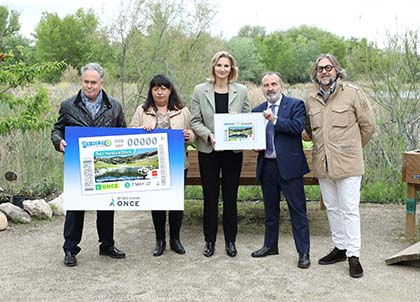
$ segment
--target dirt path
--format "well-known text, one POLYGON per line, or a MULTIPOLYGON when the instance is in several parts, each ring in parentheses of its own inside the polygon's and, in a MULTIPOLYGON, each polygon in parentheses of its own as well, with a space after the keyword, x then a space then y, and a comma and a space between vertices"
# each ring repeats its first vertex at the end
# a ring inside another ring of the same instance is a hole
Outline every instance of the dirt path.
POLYGON ((280 244, 280 255, 259 259, 250 258, 250 253, 261 246, 263 235, 240 232, 237 240, 238 256, 232 259, 225 254, 222 236, 219 234, 215 255, 209 259, 202 256, 203 237, 200 226, 183 225, 182 237, 187 253, 179 256, 168 249, 162 257, 153 257, 151 253, 154 243, 154 233, 149 212, 117 212, 115 235, 117 246, 126 252, 127 258, 123 260, 116 260, 98 255, 98 250, 94 212, 87 213, 85 220, 85 230, 77 267, 68 268, 63 265, 62 244, 63 218, 54 218, 52 222, 39 222, 28 225, 14 225, 5 232, 0 232, 0 301, 205 301, 420 301, 420 269, 412 266, 387 266, 383 260, 412 244, 402 239, 405 223, 405 210, 403 206, 389 206, 369 205, 362 207, 362 260, 366 275, 360 279, 351 279, 348 274, 348 266, 346 262, 330 266, 320 266, 315 262, 327 252, 331 245, 329 234, 325 231, 311 236, 311 252, 312 266, 307 270, 297 269, 296 264, 297 258, 292 237, 288 234, 281 233, 280 244))

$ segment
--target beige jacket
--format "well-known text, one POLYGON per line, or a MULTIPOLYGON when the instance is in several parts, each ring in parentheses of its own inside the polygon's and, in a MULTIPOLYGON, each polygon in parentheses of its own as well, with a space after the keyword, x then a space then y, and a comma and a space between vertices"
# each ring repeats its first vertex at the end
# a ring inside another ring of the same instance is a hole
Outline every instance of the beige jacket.
MULTIPOLYGON (((192 97, 191 110, 192 117, 191 122, 192 128, 198 136, 197 147, 198 151, 206 153, 210 153, 213 151, 213 147, 208 138, 210 133, 214 133, 214 120, 215 108, 214 87, 213 83, 206 82, 197 85, 194 90, 192 97)), ((228 108, 230 113, 246 113, 250 112, 248 94, 246 86, 238 83, 229 83, 228 108)), ((233 151, 237 153, 241 151, 233 151)))
MULTIPOLYGON (((192 144, 195 140, 195 133, 191 130, 191 126, 190 122, 191 118, 191 115, 187 107, 185 107, 180 110, 174 110, 170 111, 170 125, 171 129, 188 129, 190 133, 189 140, 185 142, 185 147, 184 168, 188 170, 189 164, 187 153, 187 145, 192 144)), ((130 123, 129 127, 137 128, 141 128, 145 126, 150 126, 151 128, 155 128, 157 123, 155 111, 150 106, 145 112, 141 105, 138 106, 130 123)))
POLYGON ((319 94, 319 85, 310 93, 306 101, 307 122, 306 131, 313 141, 313 168, 314 176, 321 178, 328 177, 334 179, 339 179, 354 176, 361 176, 364 172, 364 164, 362 148, 368 143, 375 130, 375 121, 374 114, 367 98, 359 88, 348 83, 344 83, 339 80, 334 92, 325 103, 323 99, 319 94))

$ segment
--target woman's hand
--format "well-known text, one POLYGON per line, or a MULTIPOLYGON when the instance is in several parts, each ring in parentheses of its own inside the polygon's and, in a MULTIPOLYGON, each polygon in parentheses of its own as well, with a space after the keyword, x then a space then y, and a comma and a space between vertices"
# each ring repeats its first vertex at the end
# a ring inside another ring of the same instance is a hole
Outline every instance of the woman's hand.
POLYGON ((183 131, 184 139, 185 141, 189 141, 191 137, 191 130, 187 129, 184 129, 183 131))
POLYGON ((210 133, 208 137, 209 142, 214 146, 215 146, 216 142, 215 138, 213 133, 210 133))
POLYGON ((148 125, 144 125, 143 128, 144 129, 147 131, 151 131, 153 129, 152 126, 148 125))

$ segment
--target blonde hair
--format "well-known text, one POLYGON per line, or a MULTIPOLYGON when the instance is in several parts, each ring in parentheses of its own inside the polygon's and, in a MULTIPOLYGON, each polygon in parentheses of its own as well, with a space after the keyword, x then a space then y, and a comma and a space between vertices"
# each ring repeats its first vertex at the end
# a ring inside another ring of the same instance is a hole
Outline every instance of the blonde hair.
POLYGON ((231 70, 229 74, 228 81, 230 83, 237 81, 239 70, 235 59, 229 52, 225 51, 218 51, 213 57, 211 63, 209 67, 210 74, 210 78, 209 81, 213 83, 216 81, 216 76, 214 71, 214 67, 215 67, 219 59, 224 57, 229 59, 231 64, 231 70))

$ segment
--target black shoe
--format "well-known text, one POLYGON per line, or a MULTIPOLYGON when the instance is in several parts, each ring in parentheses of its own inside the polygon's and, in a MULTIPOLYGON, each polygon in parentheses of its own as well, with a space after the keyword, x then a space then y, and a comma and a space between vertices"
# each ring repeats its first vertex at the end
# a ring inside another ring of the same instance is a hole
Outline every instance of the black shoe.
POLYGON ((359 278, 363 276, 363 269, 359 261, 359 258, 354 256, 352 256, 348 258, 349 268, 349 272, 351 277, 355 278, 359 278))
POLYGON ((335 247, 334 248, 329 254, 318 260, 318 264, 323 265, 328 265, 343 261, 344 261, 347 259, 346 254, 346 250, 341 250, 335 247))
POLYGON ((156 244, 153 252, 153 256, 157 257, 162 255, 166 247, 166 241, 164 240, 156 240, 156 244))
POLYGON ((214 253, 215 249, 215 243, 213 242, 207 242, 206 240, 204 249, 203 254, 203 255, 207 257, 211 257, 214 253))
POLYGON ((175 253, 180 254, 185 254, 185 250, 180 241, 181 240, 175 239, 170 239, 170 247, 175 253))
POLYGON ((126 257, 125 253, 114 246, 110 246, 112 247, 105 247, 107 248, 100 247, 100 249, 99 254, 101 255, 108 256, 112 258, 121 259, 126 257))
POLYGON ((275 255, 279 254, 277 246, 276 248, 272 248, 264 246, 262 248, 256 251, 252 252, 251 257, 257 258, 264 257, 271 255, 275 255))
POLYGON ((237 254, 237 250, 235 244, 235 242, 226 242, 225 247, 226 252, 228 256, 233 257, 235 257, 237 254))
POLYGON ((300 268, 305 269, 309 268, 311 263, 310 261, 310 257, 309 253, 299 253, 299 258, 297 266, 300 268))
POLYGON ((65 251, 64 264, 65 266, 69 267, 76 266, 77 264, 77 260, 75 255, 69 251, 65 251))

